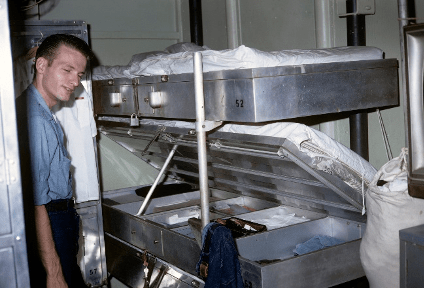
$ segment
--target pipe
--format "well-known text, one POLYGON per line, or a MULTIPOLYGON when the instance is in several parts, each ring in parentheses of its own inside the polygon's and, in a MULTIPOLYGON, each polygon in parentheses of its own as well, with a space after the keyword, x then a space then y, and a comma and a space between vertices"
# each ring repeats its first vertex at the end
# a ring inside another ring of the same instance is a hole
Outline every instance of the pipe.
POLYGON ((189 0, 189 6, 190 22, 190 26, 191 42, 197 44, 195 45, 203 46, 203 34, 202 19, 202 15, 201 0, 189 0))
POLYGON ((208 183, 207 160, 206 141, 205 118, 204 95, 203 82, 202 56, 201 52, 195 52, 193 57, 194 75, 195 102, 196 108, 196 131, 198 147, 199 180, 201 207, 201 213, 202 227, 204 228, 210 222, 209 217, 209 190, 208 183))
MULTIPOLYGON (((347 19, 347 46, 366 46, 366 42, 365 19, 365 15, 358 15, 354 14, 346 17, 347 19)), ((346 13, 355 13, 357 9, 357 5, 356 0, 346 0, 346 13)))
POLYGON ((229 49, 233 49, 239 47, 241 43, 240 36, 239 13, 238 14, 239 8, 239 1, 237 0, 226 0, 226 8, 227 30, 227 35, 228 47, 229 49))
MULTIPOLYGON (((402 88, 402 93, 403 97, 404 107, 408 107, 408 100, 406 96, 407 94, 407 87, 405 73, 406 72, 404 52, 405 51, 404 42, 404 34, 403 27, 411 24, 415 24, 416 20, 411 20, 411 18, 415 18, 415 12, 414 1, 402 0, 398 0, 398 7, 399 27, 400 45, 401 57, 400 66, 402 73, 401 72, 402 85, 401 90, 402 88)), ((405 125, 405 131, 408 131, 408 125, 409 121, 408 117, 408 113, 404 113, 405 125)), ((408 133, 405 133, 405 139, 406 147, 410 147, 408 133)))
MULTIPOLYGON (((314 0, 315 22, 316 48, 328 48, 333 47, 333 39, 334 39, 332 26, 334 25, 332 16, 333 2, 326 0, 314 0)), ((319 124, 319 130, 332 138, 335 138, 334 127, 335 125, 333 120, 328 122, 324 122, 319 124)))
MULTIPOLYGON (((349 116, 350 133, 350 149, 354 151, 366 160, 369 160, 368 130, 368 113, 358 113, 353 115, 349 116)), ((347 23, 347 46, 366 46, 365 15, 358 15, 354 14, 346 17, 347 23)), ((346 13, 355 13, 357 10, 357 4, 356 0, 346 0, 346 13)))
POLYGON ((175 153, 175 152, 178 147, 178 145, 174 145, 167 158, 162 168, 159 173, 150 189, 143 202, 139 210, 135 216, 141 216, 154 191, 158 183, 165 171, 175 153))
POLYGON ((315 16, 316 46, 318 48, 328 48, 333 47, 332 22, 332 8, 331 1, 325 0, 315 0, 314 5, 315 16))

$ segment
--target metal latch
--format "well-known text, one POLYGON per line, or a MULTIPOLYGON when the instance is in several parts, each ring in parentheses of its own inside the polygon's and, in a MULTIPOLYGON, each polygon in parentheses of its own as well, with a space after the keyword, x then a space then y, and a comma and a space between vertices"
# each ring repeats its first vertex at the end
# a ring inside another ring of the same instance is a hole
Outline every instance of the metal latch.
POLYGON ((171 135, 167 133, 165 133, 161 135, 161 139, 162 139, 173 144, 174 144, 176 143, 176 139, 171 135))
POLYGON ((355 12, 347 13, 346 8, 346 0, 337 0, 337 12, 339 17, 341 18, 354 15, 374 15, 375 13, 375 0, 356 0, 356 5, 357 9, 355 12))

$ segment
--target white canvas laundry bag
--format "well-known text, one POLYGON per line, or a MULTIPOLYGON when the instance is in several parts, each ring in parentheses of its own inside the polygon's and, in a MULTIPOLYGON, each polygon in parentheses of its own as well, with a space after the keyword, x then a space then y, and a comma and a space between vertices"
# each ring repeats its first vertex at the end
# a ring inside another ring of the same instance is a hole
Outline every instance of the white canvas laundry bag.
POLYGON ((368 189, 366 196, 367 220, 366 230, 362 239, 360 250, 361 261, 371 288, 378 288, 399 287, 400 283, 399 254, 400 247, 399 240, 399 230, 419 225, 424 223, 424 200, 412 197, 408 194, 407 163, 407 149, 403 148, 399 157, 394 158, 381 167, 381 168, 375 175, 368 189))

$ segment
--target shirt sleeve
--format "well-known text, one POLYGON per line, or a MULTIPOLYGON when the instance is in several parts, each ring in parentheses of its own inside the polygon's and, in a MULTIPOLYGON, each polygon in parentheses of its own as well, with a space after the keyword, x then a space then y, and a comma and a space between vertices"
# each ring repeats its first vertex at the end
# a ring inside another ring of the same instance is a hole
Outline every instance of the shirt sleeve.
POLYGON ((48 122, 40 117, 34 117, 29 125, 29 142, 32 178, 34 198, 34 205, 43 205, 48 203, 52 200, 49 194, 49 185, 48 181, 50 172, 51 158, 49 151, 48 134, 48 129, 50 129, 48 122))

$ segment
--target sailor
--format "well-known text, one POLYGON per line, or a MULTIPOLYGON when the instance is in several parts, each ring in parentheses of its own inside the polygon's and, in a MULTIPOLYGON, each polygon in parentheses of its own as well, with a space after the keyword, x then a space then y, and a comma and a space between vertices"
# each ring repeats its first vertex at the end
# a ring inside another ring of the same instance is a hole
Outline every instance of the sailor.
POLYGON ((78 37, 62 34, 56 34, 48 37, 42 42, 37 51, 35 59, 35 75, 33 81, 17 100, 16 106, 17 110, 23 192, 24 195, 28 253, 31 283, 31 287, 85 287, 77 261, 79 226, 79 217, 74 207, 72 181, 72 176, 70 172, 70 159, 64 145, 63 130, 50 110, 60 101, 68 101, 85 73, 87 61, 92 53, 88 45, 78 37), (28 206, 28 199, 33 202, 28 206))

